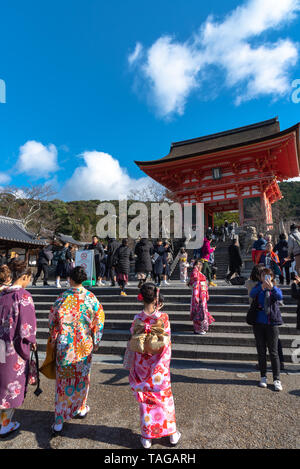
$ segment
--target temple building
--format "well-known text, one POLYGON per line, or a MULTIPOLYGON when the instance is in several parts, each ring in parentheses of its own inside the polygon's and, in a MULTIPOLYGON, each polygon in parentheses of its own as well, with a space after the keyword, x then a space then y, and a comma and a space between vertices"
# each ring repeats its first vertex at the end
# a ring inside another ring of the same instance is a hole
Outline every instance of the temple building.
POLYGON ((281 132, 278 117, 266 121, 198 138, 172 143, 169 154, 153 161, 135 162, 142 171, 173 193, 176 201, 183 203, 203 202, 205 207, 205 226, 213 226, 213 216, 215 212, 238 211, 241 227, 246 223, 252 224, 253 212, 248 208, 254 205, 261 208, 261 215, 267 228, 272 228, 272 204, 282 198, 278 182, 300 176, 300 154, 299 123, 281 132))
POLYGON ((21 254, 21 258, 26 260, 28 263, 30 252, 37 252, 38 249, 47 245, 47 242, 38 238, 35 234, 28 232, 24 226, 22 221, 17 219, 10 218, 5 216, 0 216, 0 254, 4 255, 6 260, 10 259, 9 258, 9 252, 13 251, 21 254))

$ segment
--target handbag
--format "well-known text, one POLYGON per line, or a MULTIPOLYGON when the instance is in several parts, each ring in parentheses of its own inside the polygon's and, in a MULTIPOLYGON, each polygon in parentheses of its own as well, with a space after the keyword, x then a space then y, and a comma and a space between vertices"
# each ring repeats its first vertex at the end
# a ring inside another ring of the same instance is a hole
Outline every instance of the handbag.
POLYGON ((29 365, 29 370, 28 383, 31 385, 35 385, 37 382, 37 377, 38 371, 36 362, 34 358, 34 352, 32 351, 30 360, 29 365))
POLYGON ((248 325, 253 325, 256 323, 257 313, 257 312, 259 308, 258 300, 258 296, 256 296, 253 300, 251 304, 247 313, 246 320, 246 321, 248 325))
POLYGON ((34 392, 35 395, 38 396, 43 392, 40 387, 39 366, 39 361, 38 354, 37 350, 33 350, 35 351, 32 351, 29 366, 29 372, 28 383, 31 385, 36 385, 36 389, 34 392))
POLYGON ((46 353, 46 357, 43 364, 42 365, 39 370, 39 371, 49 379, 56 379, 56 353, 55 348, 53 348, 50 344, 50 336, 48 339, 46 353))
POLYGON ((245 285, 246 279, 246 278, 242 276, 238 276, 229 281, 233 285, 245 285))

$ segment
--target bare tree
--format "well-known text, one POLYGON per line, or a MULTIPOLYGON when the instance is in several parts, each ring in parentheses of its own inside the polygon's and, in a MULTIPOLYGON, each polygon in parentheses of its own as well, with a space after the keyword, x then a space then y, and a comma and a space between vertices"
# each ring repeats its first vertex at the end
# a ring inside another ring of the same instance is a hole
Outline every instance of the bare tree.
POLYGON ((0 192, 0 205, 6 216, 17 218, 21 220, 26 229, 31 224, 39 225, 41 221, 39 218, 39 214, 42 208, 43 202, 47 201, 54 196, 55 192, 50 184, 46 184, 44 185, 39 185, 19 188, 14 186, 8 186, 0 192))
POLYGON ((166 188, 162 186, 154 181, 150 181, 148 185, 141 189, 132 189, 128 194, 128 199, 140 201, 145 202, 163 202, 168 200, 167 192, 166 188))

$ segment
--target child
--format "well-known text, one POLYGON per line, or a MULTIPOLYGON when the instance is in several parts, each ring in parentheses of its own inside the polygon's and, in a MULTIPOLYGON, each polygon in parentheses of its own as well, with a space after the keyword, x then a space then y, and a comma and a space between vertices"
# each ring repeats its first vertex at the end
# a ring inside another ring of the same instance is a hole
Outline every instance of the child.
POLYGON ((171 444, 177 444, 181 436, 176 427, 175 410, 173 397, 171 389, 170 374, 171 345, 170 338, 170 325, 168 315, 159 311, 162 306, 163 299, 159 294, 159 290, 153 283, 144 283, 141 288, 139 298, 144 304, 143 311, 135 316, 131 329, 131 338, 127 347, 133 355, 130 366, 129 383, 140 406, 141 438, 142 445, 146 450, 151 447, 153 438, 158 438, 169 436, 171 444))
POLYGON ((185 252, 185 248, 182 247, 180 250, 179 267, 180 265, 180 278, 181 282, 186 283, 188 278, 188 275, 187 270, 189 266, 189 264, 187 261, 188 256, 186 250, 185 252))

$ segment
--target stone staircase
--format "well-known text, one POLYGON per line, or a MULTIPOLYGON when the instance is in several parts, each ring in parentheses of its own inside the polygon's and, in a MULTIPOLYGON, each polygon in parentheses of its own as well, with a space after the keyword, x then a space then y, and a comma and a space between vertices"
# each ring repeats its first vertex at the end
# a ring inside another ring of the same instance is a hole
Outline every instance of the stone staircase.
POLYGON ((215 255, 215 262, 218 269, 217 274, 217 280, 220 279, 225 279, 227 273, 229 262, 229 260, 228 249, 232 242, 230 239, 229 239, 224 242, 218 242, 214 255, 215 255))
MULTIPOLYGON (((192 323, 189 318, 189 309, 191 293, 189 289, 178 282, 172 282, 172 286, 161 289, 165 299, 165 305, 164 309, 169 315, 172 331, 172 358, 203 360, 209 360, 225 362, 254 362, 257 358, 254 339, 251 327, 246 324, 245 318, 248 307, 248 300, 246 288, 240 287, 225 287, 210 288, 209 311, 214 317, 216 321, 206 336, 200 336, 193 334, 192 323)), ((123 355, 129 336, 129 331, 134 315, 141 311, 141 305, 137 300, 138 290, 136 286, 131 286, 127 288, 128 297, 119 296, 119 289, 111 287, 96 288, 92 290, 102 303, 105 313, 105 325, 103 337, 98 354, 105 355, 123 355)), ((48 335, 48 316, 50 308, 61 291, 54 288, 38 288, 30 288, 35 303, 37 317, 38 331, 37 335, 39 350, 45 352, 48 335)), ((290 299, 289 289, 284 289, 284 305, 282 311, 285 324, 280 328, 280 332, 286 363, 291 363, 292 344, 296 336, 296 306, 294 300, 290 299)))

